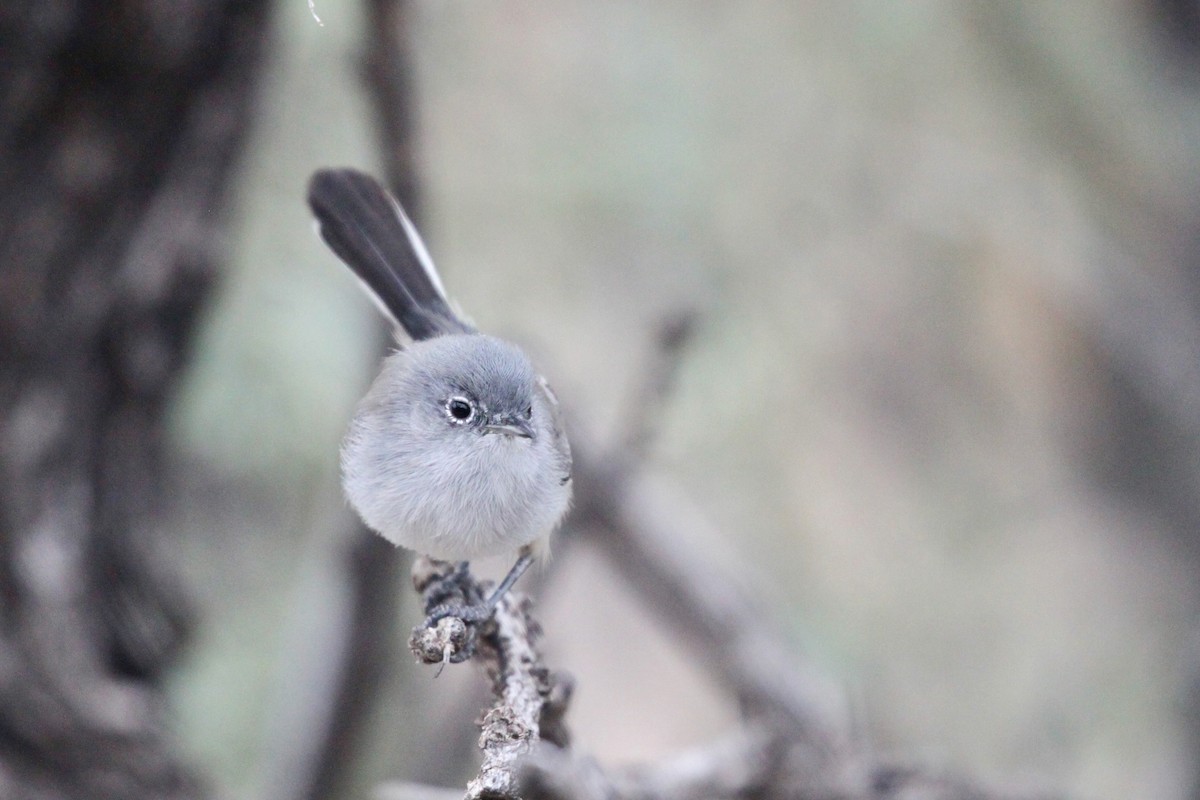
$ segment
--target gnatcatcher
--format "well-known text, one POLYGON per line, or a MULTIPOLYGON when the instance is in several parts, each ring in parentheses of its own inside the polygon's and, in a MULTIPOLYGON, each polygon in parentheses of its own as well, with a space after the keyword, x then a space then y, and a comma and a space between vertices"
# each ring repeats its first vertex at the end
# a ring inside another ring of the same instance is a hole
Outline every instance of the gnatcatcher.
POLYGON ((570 503, 572 460, 556 397, 524 353, 512 344, 480 333, 452 309, 424 244, 397 201, 373 177, 347 168, 316 171, 309 184, 308 202, 317 220, 320 237, 365 285, 377 305, 412 339, 385 360, 379 375, 357 409, 341 450, 342 480, 346 497, 367 525, 393 543, 439 559, 457 561, 519 550, 519 558, 483 607, 454 610, 454 615, 483 620, 542 549, 570 503))

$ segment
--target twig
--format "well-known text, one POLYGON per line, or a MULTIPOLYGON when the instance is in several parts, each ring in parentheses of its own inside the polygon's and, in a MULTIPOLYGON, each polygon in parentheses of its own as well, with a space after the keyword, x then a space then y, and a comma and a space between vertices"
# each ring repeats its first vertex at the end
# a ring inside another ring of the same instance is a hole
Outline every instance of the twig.
POLYGON ((625 435, 617 448, 608 454, 608 459, 618 459, 625 465, 637 464, 643 461, 659 427, 658 413, 673 392, 685 351, 695 331, 697 316, 693 309, 683 309, 670 314, 660 325, 656 344, 649 363, 643 370, 642 383, 634 393, 625 417, 625 435))
MULTIPOLYGON (((478 624, 452 616, 441 619, 433 627, 417 626, 409 643, 415 656, 425 663, 446 663, 471 652, 477 639, 474 661, 482 665, 491 682, 493 704, 480 721, 481 731, 479 746, 484 756, 477 776, 467 785, 467 800, 483 798, 517 798, 517 773, 521 762, 541 739, 545 729, 547 740, 564 746, 568 739, 562 719, 570 699, 572 683, 568 676, 549 672, 535 646, 541 628, 531 616, 529 599, 514 590, 504 594, 491 617, 478 624)), ((421 557, 413 565, 414 586, 424 595, 427 609, 445 603, 449 592, 460 594, 467 604, 487 596, 488 584, 475 582, 469 574, 443 562, 421 557)))
POLYGON ((579 519, 597 523, 588 527, 595 542, 645 600, 645 606, 676 627, 701 657, 696 660, 710 669, 751 714, 778 715, 821 747, 840 748, 846 739, 840 712, 840 692, 797 652, 775 628, 772 614, 751 599, 732 576, 728 565, 718 570, 697 551, 694 534, 685 521, 696 516, 695 512, 665 500, 666 492, 655 492, 651 478, 611 470, 579 453, 577 459, 579 519))
MULTIPOLYGON (((438 783, 454 780, 460 772, 458 766, 468 761, 475 750, 476 737, 471 735, 462 726, 463 721, 477 716, 479 708, 486 703, 485 692, 474 690, 460 692, 436 720, 432 721, 421 738, 428 744, 411 752, 407 762, 409 773, 417 780, 438 783)), ((561 563, 568 562, 572 541, 566 538, 555 549, 555 557, 542 568, 532 570, 522 578, 521 587, 530 596, 543 598, 547 580, 561 563)), ((553 693, 544 714, 541 734, 543 739, 561 746, 566 746, 565 736, 560 736, 555 714, 565 712, 566 703, 556 703, 553 693)), ((569 692, 573 683, 564 675, 556 683, 556 692, 569 692)))
POLYGON ((652 765, 630 768, 618 774, 617 784, 628 787, 621 793, 628 796, 635 791, 642 796, 665 800, 686 800, 702 797, 718 800, 725 798, 732 800, 759 793, 772 784, 782 762, 780 740, 776 733, 761 725, 752 725, 700 747, 691 748, 652 765))

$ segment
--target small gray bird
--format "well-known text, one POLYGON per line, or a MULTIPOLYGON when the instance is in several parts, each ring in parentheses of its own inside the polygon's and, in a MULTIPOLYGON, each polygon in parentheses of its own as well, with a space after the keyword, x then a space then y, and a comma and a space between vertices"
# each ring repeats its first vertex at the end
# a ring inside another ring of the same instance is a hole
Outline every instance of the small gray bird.
POLYGON ((572 457, 555 396, 521 349, 505 341, 482 334, 453 310, 422 240, 396 200, 371 176, 349 169, 316 171, 309 184, 308 200, 323 240, 357 276, 380 307, 412 340, 385 359, 380 373, 356 411, 341 451, 342 479, 346 497, 368 526, 393 543, 439 559, 458 561, 519 550, 518 561, 476 617, 485 617, 541 550, 570 505, 572 457))

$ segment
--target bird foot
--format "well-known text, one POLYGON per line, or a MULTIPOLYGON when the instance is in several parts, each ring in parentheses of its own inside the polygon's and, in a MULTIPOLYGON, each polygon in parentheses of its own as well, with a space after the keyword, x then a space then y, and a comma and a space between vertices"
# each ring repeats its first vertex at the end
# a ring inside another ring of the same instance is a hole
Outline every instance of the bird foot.
POLYGON ((471 576, 467 562, 448 563, 425 558, 414 565, 414 584, 424 599, 426 619, 413 630, 410 646, 421 661, 432 664, 460 663, 467 660, 474 654, 478 628, 490 618, 494 606, 486 600, 485 589, 471 576))
POLYGON ((495 609, 507 592, 533 561, 533 555, 526 548, 500 584, 489 594, 490 582, 479 583, 470 574, 467 561, 451 563, 422 558, 414 566, 414 584, 424 597, 426 616, 424 622, 413 630, 410 646, 419 659, 427 663, 461 663, 473 656, 479 630, 491 619, 495 609))
POLYGON ((483 623, 491 617, 494 607, 486 603, 467 605, 455 604, 451 603, 437 606, 429 611, 423 627, 434 627, 443 619, 450 617, 458 618, 469 625, 483 623))

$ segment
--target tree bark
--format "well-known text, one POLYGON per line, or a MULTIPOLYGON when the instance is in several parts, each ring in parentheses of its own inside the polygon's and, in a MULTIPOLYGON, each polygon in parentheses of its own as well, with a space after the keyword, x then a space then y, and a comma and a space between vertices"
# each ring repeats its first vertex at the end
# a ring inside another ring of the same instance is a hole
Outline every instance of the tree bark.
POLYGON ((247 130, 270 10, 267 0, 160 0, 32 2, 7 3, 0 11, 0 796, 30 798, 196 798, 206 792, 175 752, 162 720, 161 680, 190 627, 190 611, 169 568, 158 525, 164 408, 179 377, 196 317, 217 274, 222 210, 235 158, 247 130))

